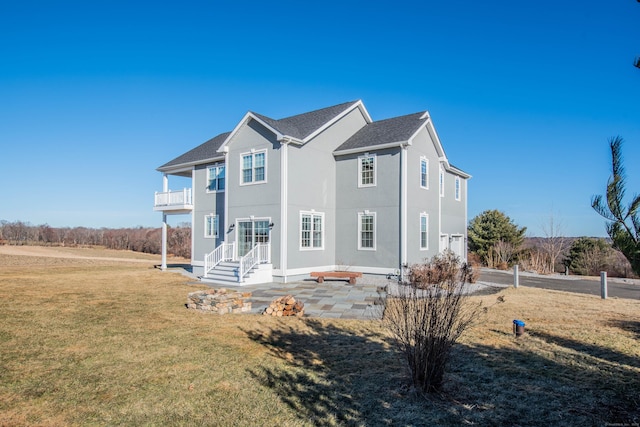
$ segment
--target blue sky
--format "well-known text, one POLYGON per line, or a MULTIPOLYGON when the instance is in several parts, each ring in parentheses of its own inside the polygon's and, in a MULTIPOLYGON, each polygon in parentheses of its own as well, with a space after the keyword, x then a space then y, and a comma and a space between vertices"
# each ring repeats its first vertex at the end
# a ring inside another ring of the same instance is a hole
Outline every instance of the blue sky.
MULTIPOLYGON (((153 193, 162 189, 162 178, 155 168, 223 131, 231 130, 249 109, 276 119, 361 98, 375 120, 429 110, 451 163, 473 175, 469 188, 469 219, 486 209, 500 209, 533 236, 543 234, 541 227, 552 215, 567 235, 605 236, 604 221, 590 208, 590 196, 604 192, 609 172, 609 137, 623 136, 630 195, 640 190, 640 71, 631 65, 640 52, 640 5, 635 0, 601 1, 429 1, 217 2, 26 1, 0 3, 0 219, 58 226, 116 227, 160 226, 161 215, 152 211, 153 193)), ((171 179, 172 190, 189 184, 171 179)))

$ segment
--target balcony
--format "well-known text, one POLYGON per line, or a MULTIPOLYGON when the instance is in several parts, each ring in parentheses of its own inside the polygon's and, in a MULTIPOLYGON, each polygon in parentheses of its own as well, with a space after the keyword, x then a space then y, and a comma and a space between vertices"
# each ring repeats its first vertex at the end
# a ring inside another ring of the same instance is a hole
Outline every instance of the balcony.
POLYGON ((190 213, 193 209, 192 190, 186 188, 179 191, 155 192, 154 211, 159 211, 172 214, 190 213))

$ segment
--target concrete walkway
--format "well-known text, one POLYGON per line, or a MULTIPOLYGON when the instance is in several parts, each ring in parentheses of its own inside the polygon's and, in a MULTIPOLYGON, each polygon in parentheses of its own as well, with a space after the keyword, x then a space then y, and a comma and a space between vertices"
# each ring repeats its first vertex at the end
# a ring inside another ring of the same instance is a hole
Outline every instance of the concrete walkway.
MULTIPOLYGON (((272 283, 256 285, 234 286, 227 286, 211 284, 206 284, 215 289, 225 288, 241 291, 251 292, 252 313, 260 314, 274 299, 287 295, 291 295, 304 303, 305 317, 335 318, 350 319, 379 319, 382 314, 382 307, 376 303, 380 300, 380 291, 384 296, 384 287, 392 283, 385 276, 365 275, 357 280, 357 284, 351 285, 345 280, 326 280, 322 284, 310 279, 289 283, 272 283)), ((493 284, 479 282, 473 285, 469 285, 468 292, 475 292, 493 286, 493 284)))

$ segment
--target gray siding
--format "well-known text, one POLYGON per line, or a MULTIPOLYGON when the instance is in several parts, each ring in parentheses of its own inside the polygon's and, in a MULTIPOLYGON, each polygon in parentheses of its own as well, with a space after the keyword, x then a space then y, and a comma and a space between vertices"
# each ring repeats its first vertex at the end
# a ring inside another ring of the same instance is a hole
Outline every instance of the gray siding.
POLYGON ((303 146, 290 146, 288 152, 288 171, 289 175, 288 186, 288 262, 287 269, 310 268, 316 266, 333 266, 336 262, 336 194, 337 190, 336 161, 332 153, 334 149, 365 125, 366 121, 359 109, 355 109, 303 146), (300 211, 313 211, 324 214, 324 250, 300 250, 300 211))
POLYGON ((439 252, 439 170, 440 164, 435 145, 427 131, 423 128, 415 137, 412 146, 408 148, 407 169, 407 263, 412 264, 421 262, 426 258, 431 258, 439 252), (421 213, 426 213, 428 217, 428 249, 421 249, 420 218, 421 213), (421 161, 423 157, 427 159, 428 169, 428 184, 426 189, 421 187, 421 161))
MULTIPOLYGON (((235 224, 237 219, 254 217, 268 219, 275 224, 271 232, 271 245, 272 263, 275 269, 280 267, 280 248, 278 236, 282 225, 280 219, 280 178, 281 174, 280 161, 280 144, 276 139, 275 135, 253 120, 251 120, 240 128, 229 144, 229 151, 227 155, 228 168, 227 173, 228 209, 228 225, 235 224), (241 185, 241 155, 252 151, 266 150, 266 182, 248 185, 241 185)), ((230 232, 226 232, 227 242, 233 242, 237 240, 238 227, 237 226, 230 232)))
POLYGON ((224 192, 207 192, 207 168, 211 165, 202 165, 195 167, 192 191, 195 202, 194 205, 192 229, 193 250, 192 259, 198 261, 202 261, 205 255, 212 251, 223 241, 224 235, 224 192), (204 230, 205 226, 204 221, 205 216, 211 214, 217 214, 219 222, 219 235, 218 239, 204 238, 204 230))
POLYGON ((376 155, 376 187, 358 188, 358 154, 340 156, 336 158, 337 195, 336 236, 336 264, 345 266, 394 269, 399 267, 400 215, 399 195, 400 183, 400 148, 395 148, 369 152, 376 155), (376 250, 358 250, 358 214, 367 210, 376 214, 376 250))

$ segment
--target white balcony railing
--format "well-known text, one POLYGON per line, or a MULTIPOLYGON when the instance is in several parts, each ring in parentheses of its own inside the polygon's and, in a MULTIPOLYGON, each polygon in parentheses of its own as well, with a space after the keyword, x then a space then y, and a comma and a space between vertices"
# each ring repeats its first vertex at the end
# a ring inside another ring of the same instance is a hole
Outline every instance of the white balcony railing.
POLYGON ((193 209, 192 192, 190 188, 186 188, 179 191, 155 192, 154 209, 157 210, 189 210, 193 209))

